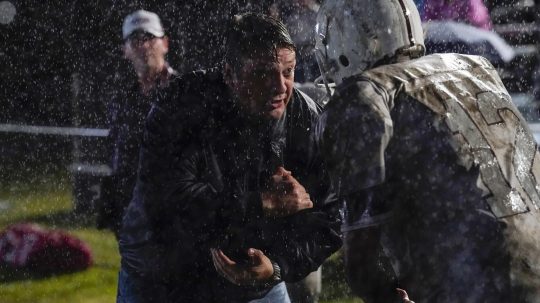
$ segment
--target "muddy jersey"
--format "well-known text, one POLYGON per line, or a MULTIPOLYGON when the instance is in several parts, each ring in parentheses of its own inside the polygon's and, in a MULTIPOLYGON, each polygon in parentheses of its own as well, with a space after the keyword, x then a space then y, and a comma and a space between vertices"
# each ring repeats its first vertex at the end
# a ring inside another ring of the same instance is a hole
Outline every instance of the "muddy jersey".
POLYGON ((438 54, 396 64, 381 66, 345 80, 337 89, 316 130, 321 140, 326 158, 332 168, 333 181, 345 201, 343 231, 350 231, 378 225, 383 229, 382 244, 391 259, 401 285, 422 302, 540 302, 540 188, 537 181, 540 176, 540 158, 535 141, 526 123, 516 108, 492 65, 482 57, 451 54, 438 54), (349 198, 360 192, 370 196, 360 204, 349 198))

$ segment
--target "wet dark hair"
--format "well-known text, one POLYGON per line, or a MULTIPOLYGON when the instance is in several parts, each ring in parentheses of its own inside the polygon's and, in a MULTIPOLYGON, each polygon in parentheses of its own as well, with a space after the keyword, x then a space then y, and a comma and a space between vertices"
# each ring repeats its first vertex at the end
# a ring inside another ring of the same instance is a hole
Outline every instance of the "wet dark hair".
POLYGON ((282 22, 272 17, 266 15, 253 13, 243 13, 245 14, 235 15, 230 22, 226 38, 224 62, 230 65, 233 69, 237 70, 242 67, 242 62, 246 59, 265 57, 274 57, 277 61, 277 50, 281 48, 285 48, 296 51, 295 45, 288 31, 282 22))

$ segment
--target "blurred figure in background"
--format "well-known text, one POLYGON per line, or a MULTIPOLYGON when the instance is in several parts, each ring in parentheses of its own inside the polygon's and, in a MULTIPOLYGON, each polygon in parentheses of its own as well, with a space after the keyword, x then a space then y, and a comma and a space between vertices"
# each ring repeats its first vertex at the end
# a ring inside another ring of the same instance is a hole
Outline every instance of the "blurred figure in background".
POLYGON ((176 75, 176 71, 169 66, 165 58, 169 48, 169 42, 158 16, 154 13, 143 10, 137 10, 125 18, 122 29, 122 34, 124 41, 123 50, 124 56, 131 64, 136 75, 136 80, 129 88, 118 88, 119 92, 109 105, 108 114, 112 155, 110 163, 113 172, 111 177, 105 178, 102 184, 102 192, 100 200, 97 204, 97 224, 99 228, 111 229, 117 237, 124 212, 131 198, 136 179, 139 149, 141 141, 144 120, 153 102, 157 90, 168 85, 169 80, 176 75))
POLYGON ((467 23, 474 26, 487 30, 492 30, 492 22, 487 8, 482 0, 420 0, 416 0, 417 7, 421 7, 420 12, 422 17, 422 21, 437 20, 450 20, 467 23))

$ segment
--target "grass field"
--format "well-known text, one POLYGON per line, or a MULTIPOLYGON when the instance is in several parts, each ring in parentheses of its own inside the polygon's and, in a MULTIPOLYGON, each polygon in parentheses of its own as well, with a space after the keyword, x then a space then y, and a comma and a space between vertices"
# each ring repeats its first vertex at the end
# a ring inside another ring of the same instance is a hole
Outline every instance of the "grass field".
MULTIPOLYGON (((11 184, 2 184, 0 190, 0 229, 17 222, 30 222, 37 223, 45 227, 66 230, 84 241, 91 247, 94 258, 94 265, 86 271, 49 277, 23 277, 0 271, 0 303, 110 303, 115 302, 116 291, 117 287, 116 281, 120 258, 118 254, 116 241, 112 233, 98 230, 93 226, 93 219, 86 216, 77 216, 72 213, 72 198, 69 177, 61 174, 60 176, 38 178, 30 182, 15 182, 11 184)), ((358 299, 351 299, 349 291, 343 280, 340 257, 335 255, 323 266, 323 289, 321 302, 333 303, 342 302, 347 303, 362 302, 358 299)))

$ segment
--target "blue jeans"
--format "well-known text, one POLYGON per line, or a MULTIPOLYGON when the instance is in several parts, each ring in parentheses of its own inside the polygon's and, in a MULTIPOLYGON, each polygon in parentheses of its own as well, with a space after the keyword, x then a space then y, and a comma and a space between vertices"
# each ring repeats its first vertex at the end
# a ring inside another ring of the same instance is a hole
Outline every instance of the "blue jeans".
POLYGON ((167 288, 157 283, 153 283, 146 281, 143 279, 134 277, 129 274, 122 268, 119 273, 118 282, 117 299, 116 303, 137 303, 160 302, 167 302, 167 288))
MULTIPOLYGON (((175 301, 182 302, 192 302, 193 298, 186 297, 185 299, 183 295, 186 295, 190 292, 182 291, 173 293, 169 293, 170 291, 166 286, 139 278, 130 276, 123 268, 119 271, 117 298, 117 303, 139 303, 158 302, 156 303, 168 302, 171 296, 175 298, 175 301)), ((281 282, 273 287, 263 298, 250 301, 249 303, 291 303, 286 287, 285 282, 281 282)))
POLYGON ((291 303, 287 290, 285 282, 281 282, 273 287, 266 295, 265 297, 258 299, 247 302, 249 303, 291 303))

